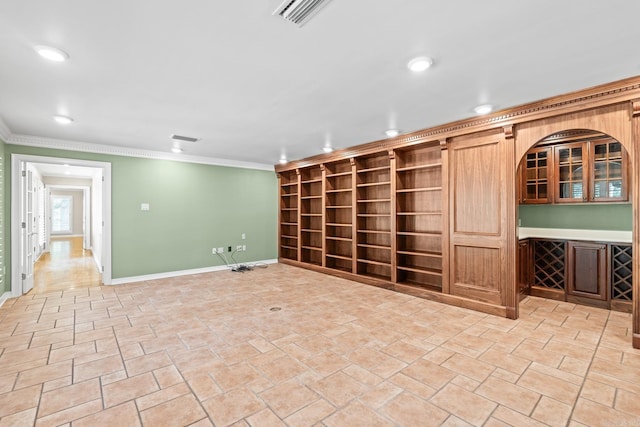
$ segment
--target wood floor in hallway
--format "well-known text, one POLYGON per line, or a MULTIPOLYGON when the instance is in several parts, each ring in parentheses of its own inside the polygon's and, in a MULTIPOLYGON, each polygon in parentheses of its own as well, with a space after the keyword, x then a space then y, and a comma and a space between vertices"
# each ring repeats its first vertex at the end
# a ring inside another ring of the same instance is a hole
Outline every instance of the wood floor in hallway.
POLYGON ((32 292, 39 293, 98 286, 101 284, 101 274, 98 270, 91 251, 83 249, 83 237, 56 237, 51 239, 50 251, 42 255, 36 263, 34 269, 34 288, 32 292))

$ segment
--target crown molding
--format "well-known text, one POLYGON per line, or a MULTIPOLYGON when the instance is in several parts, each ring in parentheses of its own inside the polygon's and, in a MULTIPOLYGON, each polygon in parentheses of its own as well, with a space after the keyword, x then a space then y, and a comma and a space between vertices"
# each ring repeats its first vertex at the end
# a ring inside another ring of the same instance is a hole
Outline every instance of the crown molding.
POLYGON ((129 157, 133 157, 160 160, 168 160, 181 162, 249 169, 264 170, 273 171, 273 165, 201 156, 168 153, 124 147, 113 146, 76 141, 64 140, 26 135, 12 134, 6 126, 4 126, 8 134, 5 138, 3 134, 3 123, 0 118, 0 138, 9 144, 45 148, 102 154, 129 157))
POLYGON ((11 131, 10 130, 2 118, 1 116, 0 118, 0 140, 7 142, 11 135, 11 131))

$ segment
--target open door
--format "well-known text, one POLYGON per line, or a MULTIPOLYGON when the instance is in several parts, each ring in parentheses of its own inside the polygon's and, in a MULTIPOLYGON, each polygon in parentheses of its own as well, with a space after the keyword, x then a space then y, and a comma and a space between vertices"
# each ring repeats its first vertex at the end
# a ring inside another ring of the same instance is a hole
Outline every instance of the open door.
POLYGON ((34 210, 34 192, 33 173, 27 166, 27 162, 21 162, 21 213, 21 266, 22 294, 29 292, 33 288, 34 280, 34 268, 36 248, 36 216, 34 210))

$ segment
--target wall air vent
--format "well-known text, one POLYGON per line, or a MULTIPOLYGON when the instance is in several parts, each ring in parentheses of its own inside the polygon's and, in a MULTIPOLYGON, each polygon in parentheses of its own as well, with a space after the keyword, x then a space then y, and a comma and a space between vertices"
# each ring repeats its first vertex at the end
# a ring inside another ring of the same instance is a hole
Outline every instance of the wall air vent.
POLYGON ((193 142, 195 142, 199 140, 199 138, 197 138, 179 135, 173 134, 171 135, 171 139, 178 141, 193 142))
POLYGON ((279 15, 284 19, 300 26, 302 26, 307 22, 323 7, 332 0, 285 0, 273 13, 273 15, 279 15))

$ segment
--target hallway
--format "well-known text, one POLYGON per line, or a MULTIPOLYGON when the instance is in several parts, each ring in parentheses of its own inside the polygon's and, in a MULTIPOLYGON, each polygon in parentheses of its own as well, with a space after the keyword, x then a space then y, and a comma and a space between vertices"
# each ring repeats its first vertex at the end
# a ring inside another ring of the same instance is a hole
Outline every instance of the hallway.
POLYGON ((34 285, 33 292, 38 294, 48 292, 90 287, 101 286, 101 275, 96 266, 91 250, 83 250, 83 237, 55 237, 51 239, 50 252, 43 254, 35 264, 34 271, 34 285))

